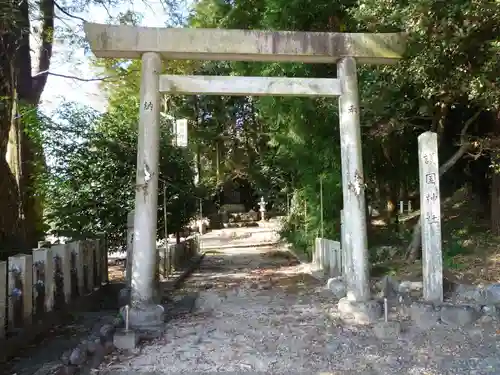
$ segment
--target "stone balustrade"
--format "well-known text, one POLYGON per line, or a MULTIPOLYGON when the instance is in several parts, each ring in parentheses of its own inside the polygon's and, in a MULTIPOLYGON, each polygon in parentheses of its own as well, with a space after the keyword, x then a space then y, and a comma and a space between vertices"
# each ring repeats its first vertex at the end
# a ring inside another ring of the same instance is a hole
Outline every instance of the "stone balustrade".
POLYGON ((0 340, 7 339, 21 329, 44 319, 44 315, 54 311, 61 310, 69 303, 100 288, 108 280, 107 251, 105 238, 77 241, 65 244, 54 245, 50 248, 42 248, 34 249, 31 254, 19 254, 9 257, 7 261, 0 262, 0 340))
POLYGON ((178 271, 184 269, 191 262, 195 255, 197 255, 199 251, 199 244, 198 235, 186 238, 184 241, 176 244, 168 244, 168 252, 165 247, 159 248, 158 255, 158 271, 165 279, 168 275, 169 269, 178 271), (170 260, 170 266, 168 265, 170 260))
POLYGON ((340 242, 331 240, 324 238, 316 238, 312 256, 312 262, 317 269, 325 272, 326 275, 330 277, 337 277, 343 275, 343 268, 342 264, 343 260, 342 251, 340 242))

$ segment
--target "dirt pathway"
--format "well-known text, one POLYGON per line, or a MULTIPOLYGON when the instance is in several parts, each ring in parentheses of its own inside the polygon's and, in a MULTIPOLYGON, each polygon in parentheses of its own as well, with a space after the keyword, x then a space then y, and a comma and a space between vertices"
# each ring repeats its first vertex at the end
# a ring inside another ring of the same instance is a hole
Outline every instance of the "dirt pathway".
POLYGON ((138 373, 149 372, 171 374, 177 373, 242 372, 336 374, 342 371, 365 374, 496 374, 500 372, 499 340, 496 322, 486 322, 461 330, 442 326, 429 331, 422 331, 409 325, 399 339, 386 342, 378 341, 370 327, 347 326, 336 318, 336 299, 323 288, 323 284, 308 274, 306 266, 296 265, 274 247, 249 247, 222 250, 216 254, 207 255, 199 271, 189 280, 180 294, 196 291, 199 295, 195 313, 170 321, 164 338, 141 348, 133 357, 119 363, 107 362, 100 370, 101 374, 115 374, 122 371, 138 373))

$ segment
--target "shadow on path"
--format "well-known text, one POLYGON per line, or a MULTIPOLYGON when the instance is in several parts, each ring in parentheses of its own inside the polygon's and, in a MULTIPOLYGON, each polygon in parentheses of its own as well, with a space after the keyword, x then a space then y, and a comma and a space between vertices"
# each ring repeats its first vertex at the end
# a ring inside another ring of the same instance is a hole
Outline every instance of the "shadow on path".
POLYGON ((198 272, 194 273, 185 285, 184 290, 205 290, 209 289, 224 290, 239 288, 248 288, 262 290, 280 287, 285 288, 295 288, 303 286, 321 286, 320 282, 309 274, 300 272, 297 261, 292 254, 283 249, 278 245, 271 246, 251 247, 232 249, 225 249, 214 252, 208 252, 198 272))

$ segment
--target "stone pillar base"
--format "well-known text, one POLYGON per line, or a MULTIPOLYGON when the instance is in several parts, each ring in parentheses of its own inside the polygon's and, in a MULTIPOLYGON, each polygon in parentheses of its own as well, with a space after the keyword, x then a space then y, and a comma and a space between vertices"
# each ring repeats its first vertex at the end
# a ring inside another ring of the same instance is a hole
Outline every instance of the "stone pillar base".
MULTIPOLYGON (((152 304, 148 304, 146 305, 136 306, 129 308, 129 328, 134 330, 140 334, 140 336, 151 337, 151 336, 155 337, 159 336, 163 333, 165 326, 164 318, 165 314, 163 306, 152 304)), ((125 307, 120 309, 121 314, 125 321, 125 307)))
MULTIPOLYGON (((120 308, 124 307, 126 305, 131 305, 131 294, 132 292, 130 287, 125 287, 120 290, 118 297, 118 303, 120 308)), ((153 304, 161 304, 162 300, 162 295, 159 288, 156 288, 153 292, 153 304)))
POLYGON ((378 301, 372 300, 360 302, 352 301, 345 297, 339 300, 338 307, 340 318, 346 322, 346 323, 363 325, 372 324, 382 317, 382 306, 378 301))

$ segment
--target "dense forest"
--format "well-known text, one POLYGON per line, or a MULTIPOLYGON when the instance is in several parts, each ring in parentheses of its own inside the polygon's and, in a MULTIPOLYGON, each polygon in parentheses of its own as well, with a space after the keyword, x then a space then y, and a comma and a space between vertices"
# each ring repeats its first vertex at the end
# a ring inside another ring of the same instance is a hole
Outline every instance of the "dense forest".
MULTIPOLYGON (((361 120, 367 204, 380 212, 387 236, 379 240, 380 230, 369 221, 369 244, 397 239, 402 256, 412 261, 419 257, 419 241, 410 237, 416 220, 402 231, 396 219, 398 202, 411 200, 416 209, 419 203, 417 136, 428 129, 438 133, 442 202, 461 189, 468 204, 474 204, 474 222, 482 224, 481 231, 493 237, 500 235, 500 13, 500 2, 489 0, 340 1, 270 0, 200 0, 190 4, 188 17, 183 16, 183 3, 170 2, 164 7, 169 24, 183 27, 348 32, 408 32, 408 45, 404 60, 393 66, 359 66, 359 81, 362 106, 361 120)), ((0 247, 6 252, 32 247, 47 232, 74 237, 106 232, 117 244, 124 239, 126 213, 133 207, 140 61, 96 60, 95 65, 105 71, 101 86, 110 100, 105 114, 70 103, 60 108, 57 118, 46 118, 37 108, 50 68, 53 43, 73 32, 62 25, 61 19, 77 14, 90 5, 91 1, 58 3, 53 0, 9 1, 0 5, 1 18, 0 69, 0 247), (40 35, 37 64, 33 64, 29 33, 40 35), (34 13, 40 26, 34 27, 34 13)), ((199 197, 208 203, 228 179, 246 180, 253 191, 268 198, 276 210, 291 203, 283 235, 301 249, 307 249, 319 233, 322 217, 325 237, 338 238, 340 210, 342 206, 338 112, 338 100, 270 97, 227 97, 198 95, 165 97, 165 109, 171 116, 188 118, 190 144, 186 151, 171 147, 170 121, 164 119, 162 138, 159 214, 163 207, 163 186, 166 186, 168 210, 173 218, 171 231, 179 230, 196 212, 199 197), (193 168, 200 173, 200 186, 193 185, 193 168), (323 216, 320 211, 320 183, 323 191, 323 216)), ((304 77, 336 77, 336 65, 324 64, 171 61, 165 66, 169 74, 242 75, 304 77)), ((128 11, 109 20, 114 23, 138 24, 141 16, 128 11)), ((126 1, 112 0, 102 6, 120 5, 126 1)), ((74 49, 83 43, 74 37, 74 49)), ((472 220, 469 208, 462 215, 472 220)))

